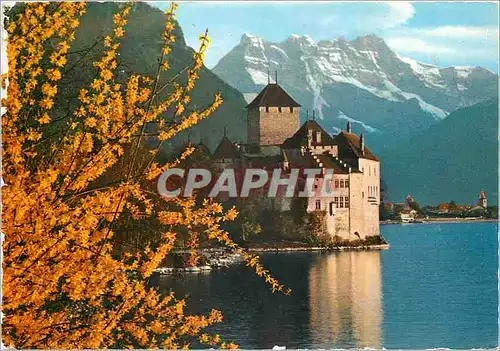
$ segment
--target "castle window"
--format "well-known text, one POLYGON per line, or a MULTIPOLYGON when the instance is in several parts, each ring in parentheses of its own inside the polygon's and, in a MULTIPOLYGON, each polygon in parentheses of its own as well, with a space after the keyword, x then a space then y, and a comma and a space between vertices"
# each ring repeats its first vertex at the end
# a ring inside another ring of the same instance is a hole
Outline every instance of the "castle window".
POLYGON ((269 106, 266 106, 265 109, 266 112, 269 112, 269 106))
POLYGON ((346 187, 344 188, 349 188, 349 180, 345 180, 344 186, 346 187))
POLYGON ((349 208, 349 197, 345 197, 345 208, 349 208))
POLYGON ((344 188, 344 180, 340 180, 340 188, 344 188))
POLYGON ((364 200, 364 190, 362 193, 362 197, 364 200))
POLYGON ((344 206, 344 197, 340 197, 340 199, 339 208, 343 208, 344 206))
POLYGON ((282 108, 280 105, 278 108, 278 112, 281 113, 282 112, 282 108))
POLYGON ((337 178, 335 181, 335 188, 339 188, 339 181, 337 178))
POLYGON ((316 200, 316 202, 315 206, 316 210, 320 210, 321 208, 321 200, 316 200))
POLYGON ((334 203, 332 202, 330 202, 329 205, 329 212, 330 216, 333 216, 334 212, 334 208, 333 210, 334 203))
POLYGON ((334 197, 334 203, 336 208, 338 208, 339 202, 339 198, 338 197, 334 197))
POLYGON ((290 107, 290 113, 293 113, 294 109, 293 107, 290 107))

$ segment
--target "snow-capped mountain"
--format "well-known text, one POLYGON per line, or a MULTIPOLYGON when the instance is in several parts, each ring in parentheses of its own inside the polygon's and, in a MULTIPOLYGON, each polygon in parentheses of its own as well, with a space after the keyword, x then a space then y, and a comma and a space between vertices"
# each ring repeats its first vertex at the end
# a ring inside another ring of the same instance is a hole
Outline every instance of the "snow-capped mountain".
POLYGON ((322 124, 332 133, 343 127, 346 120, 350 120, 357 129, 368 133, 380 147, 395 138, 410 136, 445 118, 452 111, 458 108, 471 105, 497 95, 497 76, 488 70, 478 67, 460 67, 440 68, 401 56, 392 51, 381 38, 371 35, 360 37, 350 41, 341 38, 336 40, 315 42, 308 36, 293 35, 283 42, 273 43, 249 34, 244 34, 239 44, 220 60, 212 71, 250 99, 266 85, 269 79, 273 82, 278 70, 278 82, 303 106, 302 115, 304 119, 306 109, 314 109, 322 124))

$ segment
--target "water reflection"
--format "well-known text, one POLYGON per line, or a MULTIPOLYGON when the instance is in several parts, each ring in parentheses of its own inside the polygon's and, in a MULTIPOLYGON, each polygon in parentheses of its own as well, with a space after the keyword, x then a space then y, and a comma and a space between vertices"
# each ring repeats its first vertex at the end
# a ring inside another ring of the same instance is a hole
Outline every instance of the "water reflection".
POLYGON ((379 252, 342 252, 340 253, 309 253, 267 254, 262 256, 263 264, 287 286, 292 288, 292 295, 288 297, 271 293, 268 286, 245 265, 238 265, 206 275, 191 274, 157 277, 153 284, 159 286, 162 291, 167 292, 171 289, 180 297, 187 296, 188 313, 207 313, 212 307, 222 310, 224 317, 224 323, 214 326, 214 331, 237 343, 243 348, 271 348, 275 345, 285 345, 289 348, 361 348, 366 347, 381 348, 382 301, 381 282, 381 265, 379 252))
POLYGON ((311 266, 309 272, 309 278, 310 330, 312 343, 318 347, 330 345, 341 345, 345 347, 365 347, 382 348, 382 321, 383 317, 382 304, 382 293, 380 253, 375 251, 365 251, 363 252, 346 252, 318 256, 316 260, 311 266))
POLYGON ((494 348, 498 341, 497 314, 498 295, 496 266, 498 267, 496 223, 399 226, 385 226, 384 235, 391 244, 390 250, 379 252, 352 252, 330 253, 310 252, 274 254, 270 253, 261 255, 262 262, 281 282, 292 289, 292 296, 271 293, 269 287, 245 265, 236 265, 226 269, 216 270, 207 275, 189 274, 174 276, 155 277, 151 282, 166 293, 171 289, 180 297, 187 296, 187 313, 208 313, 211 308, 221 309, 225 321, 214 326, 211 331, 239 344, 242 349, 270 349, 275 345, 285 346, 289 349, 307 348, 312 349, 352 348, 421 349, 443 347, 458 349, 469 349, 475 347, 494 348))

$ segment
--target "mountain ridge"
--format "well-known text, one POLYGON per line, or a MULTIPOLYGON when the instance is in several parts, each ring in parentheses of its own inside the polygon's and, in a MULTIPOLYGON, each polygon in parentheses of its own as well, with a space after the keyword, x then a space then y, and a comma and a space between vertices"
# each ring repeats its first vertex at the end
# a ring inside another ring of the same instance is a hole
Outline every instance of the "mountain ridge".
MULTIPOLYGON (((343 124, 342 116, 346 116, 357 122, 359 132, 366 132, 371 135, 376 151, 385 148, 402 138, 408 138, 443 119, 452 111, 461 107, 473 105, 497 94, 497 76, 488 70, 478 67, 467 67, 457 66, 442 68, 403 57, 392 51, 382 38, 372 35, 361 36, 352 40, 341 38, 316 42, 309 36, 292 35, 281 42, 269 42, 260 37, 246 33, 241 36, 240 43, 221 59, 212 71, 248 98, 262 89, 269 80, 267 72, 277 70, 279 83, 306 109, 316 109, 321 123, 330 132, 336 132, 343 124)), ((305 119, 304 110, 301 117, 305 119)))
POLYGON ((404 142, 399 143, 396 147, 386 150, 379 155, 382 162, 382 177, 387 189, 388 197, 391 201, 402 202, 409 192, 420 204, 435 204, 453 200, 461 204, 470 205, 475 204, 480 190, 485 190, 490 204, 498 204, 498 98, 493 98, 486 101, 454 111, 444 120, 404 142))

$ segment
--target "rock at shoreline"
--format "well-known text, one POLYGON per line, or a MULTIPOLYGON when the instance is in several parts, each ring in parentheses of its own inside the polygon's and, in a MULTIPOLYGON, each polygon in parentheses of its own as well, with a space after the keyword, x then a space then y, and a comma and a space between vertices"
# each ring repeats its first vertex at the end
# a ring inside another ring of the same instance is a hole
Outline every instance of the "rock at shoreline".
POLYGON ((155 273, 162 274, 172 274, 181 272, 190 273, 195 273, 210 272, 212 269, 217 268, 227 267, 233 264, 238 263, 242 261, 241 255, 220 250, 206 250, 201 252, 201 253, 204 258, 205 263, 203 266, 187 267, 160 267, 154 270, 155 273))

